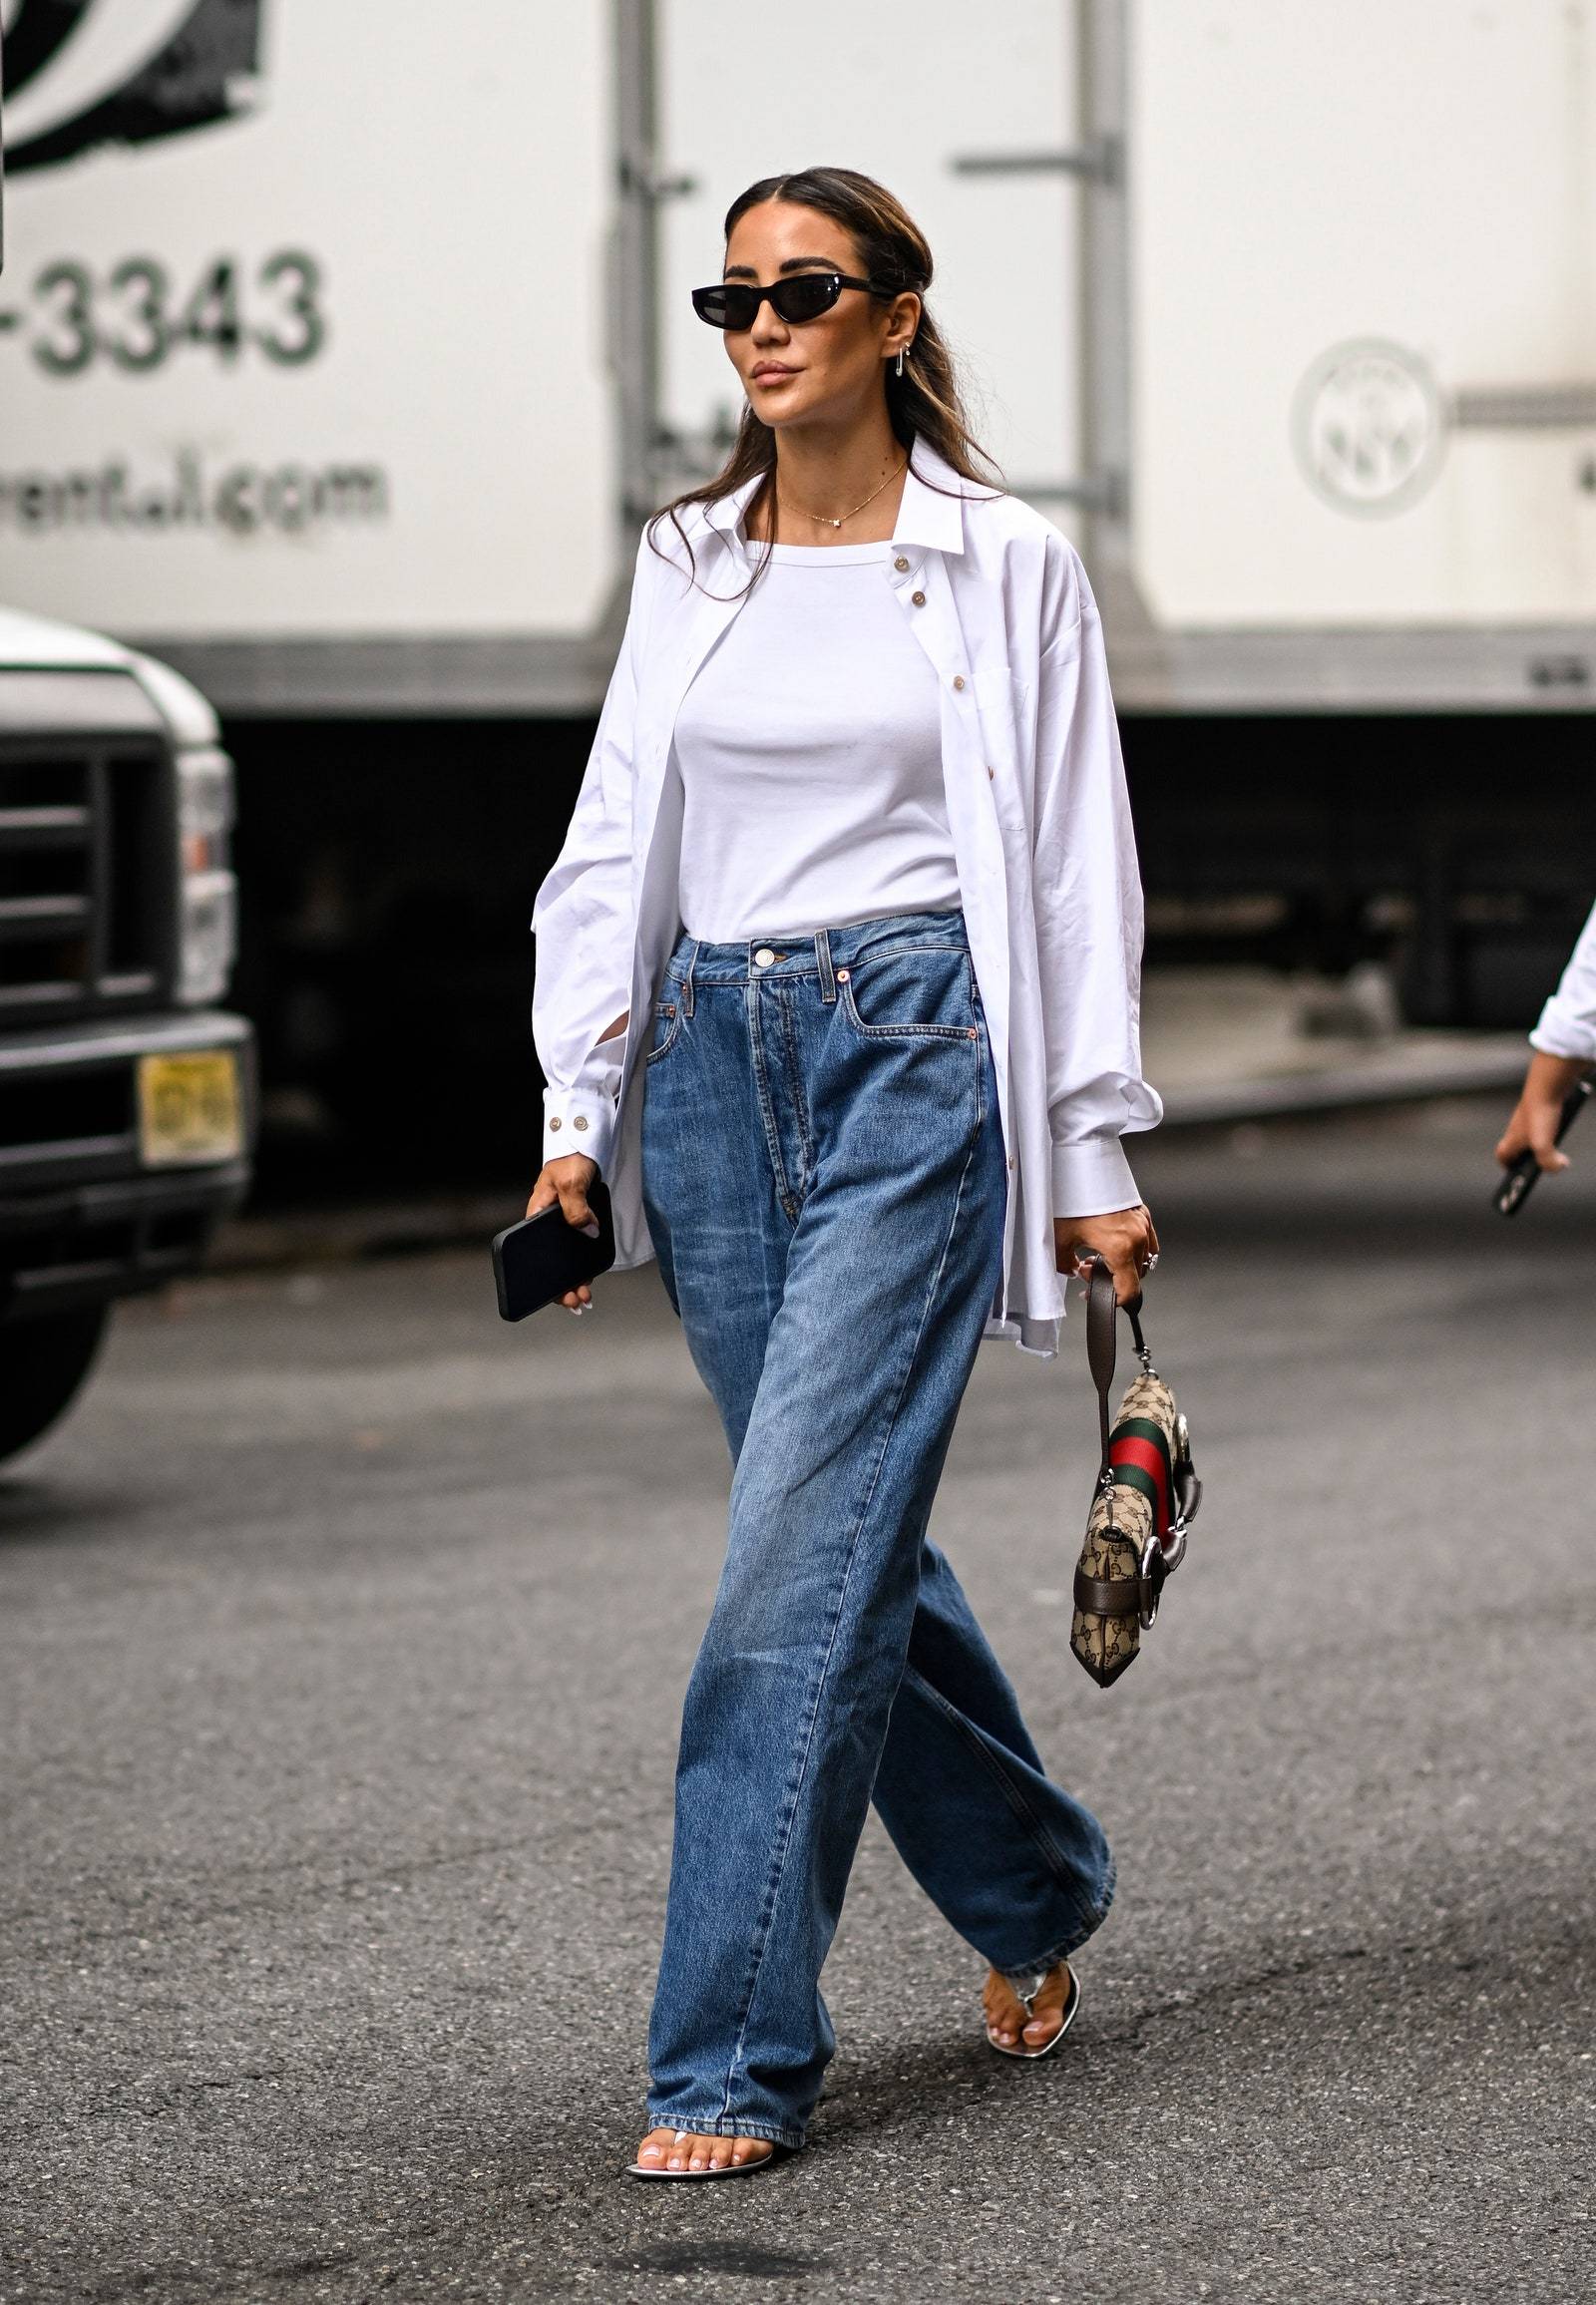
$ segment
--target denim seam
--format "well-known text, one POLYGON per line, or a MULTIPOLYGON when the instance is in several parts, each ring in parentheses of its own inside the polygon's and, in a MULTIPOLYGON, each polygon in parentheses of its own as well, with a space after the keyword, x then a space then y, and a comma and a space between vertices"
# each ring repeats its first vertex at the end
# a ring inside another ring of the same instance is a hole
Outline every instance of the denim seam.
POLYGON ((968 940, 955 940, 905 946, 890 944, 868 947, 856 954, 844 963, 852 970, 864 969, 879 961, 928 954, 951 953, 968 955, 970 951, 968 940))
POLYGON ((786 1063, 787 1086, 797 1120, 802 1173, 796 1184, 795 1197, 800 1203, 808 1191, 815 1165, 815 1143, 812 1122, 803 1082, 801 1057, 797 1042, 792 1003, 778 993, 776 997, 781 1023, 786 1063))
POLYGON ((791 1835, 811 1755, 816 1725, 833 1658, 838 1630, 858 1549, 879 1481, 879 1477, 919 1354, 958 1224, 975 1149, 972 1145, 962 1170, 944 1246, 923 1302, 922 1315, 883 1433, 868 1488, 861 1502, 830 1614, 826 1653, 815 1681, 796 1778, 783 1816, 764 1905, 757 1928, 753 1966, 723 2091, 722 2118, 729 2114, 732 2084, 745 2049, 747 2032, 779 1897, 791 1835))
POLYGON ((1064 1937, 1053 1942, 1032 1960, 1014 1969, 998 1969, 998 1973, 1010 1983, 1049 1970, 1059 1962, 1068 1960, 1096 1931, 1106 1917, 1112 1903, 1115 1885, 1114 1870, 1110 1867, 1103 1902, 1094 1919, 1088 1924, 1083 1923, 1064 1937))
POLYGON ((972 1010, 976 1017, 975 1117, 972 1135, 973 1144, 979 1140, 985 1119, 986 1097, 985 1093, 989 1038, 986 1020, 981 1009, 972 960, 967 966, 972 1002, 972 1010))
POLYGON ((966 1718, 911 1666, 906 1668, 906 1674, 974 1751, 979 1754, 999 1787, 1015 1817, 1044 1858, 1057 1886, 1064 1892, 1088 1934, 1099 1925, 1107 1909, 1106 1904, 1095 1915, 1076 1890, 1068 1861, 1031 1805, 1022 1786, 1009 1773, 966 1718))
POLYGON ((762 1123, 779 1201, 790 1223, 796 1223, 796 1212, 784 1164, 765 1062, 761 1025, 758 980, 750 979, 745 989, 744 1002, 752 1068, 762 1123))
POLYGON ((829 1005, 835 1002, 837 996, 835 974, 830 951, 829 932, 823 927, 815 933, 814 943, 823 1003, 829 1005))

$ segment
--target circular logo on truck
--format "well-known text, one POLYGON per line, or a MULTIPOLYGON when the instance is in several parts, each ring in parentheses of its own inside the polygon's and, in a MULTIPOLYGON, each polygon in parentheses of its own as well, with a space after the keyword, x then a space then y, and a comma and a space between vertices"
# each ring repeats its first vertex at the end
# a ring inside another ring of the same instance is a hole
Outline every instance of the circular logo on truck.
POLYGON ((1381 515, 1406 509, 1427 489, 1440 465, 1446 420, 1442 397, 1428 366, 1419 356, 1393 342, 1367 338, 1335 346, 1312 366, 1297 389, 1292 412, 1293 445, 1306 478, 1323 500, 1348 513, 1381 515))

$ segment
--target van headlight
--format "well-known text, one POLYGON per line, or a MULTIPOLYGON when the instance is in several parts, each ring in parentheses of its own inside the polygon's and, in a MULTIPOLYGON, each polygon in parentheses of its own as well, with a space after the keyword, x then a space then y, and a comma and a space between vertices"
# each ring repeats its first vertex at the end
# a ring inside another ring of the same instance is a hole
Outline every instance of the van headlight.
POLYGON ((185 749, 178 753, 179 919, 177 999, 186 1004, 200 1004, 221 997, 237 954, 236 881, 230 866, 230 831, 234 814, 232 765, 226 754, 214 747, 185 749))

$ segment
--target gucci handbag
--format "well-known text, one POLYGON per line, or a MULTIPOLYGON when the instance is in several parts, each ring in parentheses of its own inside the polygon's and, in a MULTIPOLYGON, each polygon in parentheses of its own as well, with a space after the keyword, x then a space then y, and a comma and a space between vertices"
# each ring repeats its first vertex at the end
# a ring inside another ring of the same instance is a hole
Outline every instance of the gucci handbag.
POLYGON ((1141 1633, 1154 1625, 1165 1580, 1185 1557, 1188 1530, 1202 1495, 1193 1465, 1188 1428, 1168 1385, 1153 1366, 1139 1321, 1140 1303, 1127 1310, 1140 1367, 1111 1422, 1110 1395, 1116 1360, 1117 1305, 1107 1263, 1093 1258, 1089 1277, 1086 1321, 1088 1360, 1099 1403, 1101 1465, 1074 1581, 1070 1645, 1079 1662, 1100 1686, 1109 1687, 1138 1656, 1141 1633))

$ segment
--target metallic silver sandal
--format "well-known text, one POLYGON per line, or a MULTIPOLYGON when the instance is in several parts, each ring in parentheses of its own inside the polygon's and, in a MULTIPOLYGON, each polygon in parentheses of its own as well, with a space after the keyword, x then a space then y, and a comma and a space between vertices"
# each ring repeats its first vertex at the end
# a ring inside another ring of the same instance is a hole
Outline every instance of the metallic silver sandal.
MULTIPOLYGON (((998 2053, 1006 2057, 1031 2061, 1045 2057, 1055 2050, 1071 2026, 1080 2005, 1081 1990, 1077 1972, 1069 1968, 1070 1992, 1064 2005, 1058 2029, 1041 2048, 1029 2049, 1022 2046, 1008 2047, 996 2038, 990 2026, 986 2029, 988 2043, 998 2053)), ((1049 1969, 1037 1974, 1028 1992, 1022 1992, 1012 1978, 1005 1979, 1026 2013, 1027 2023, 1033 2015, 1035 1997, 1053 1971, 1049 1969)))

